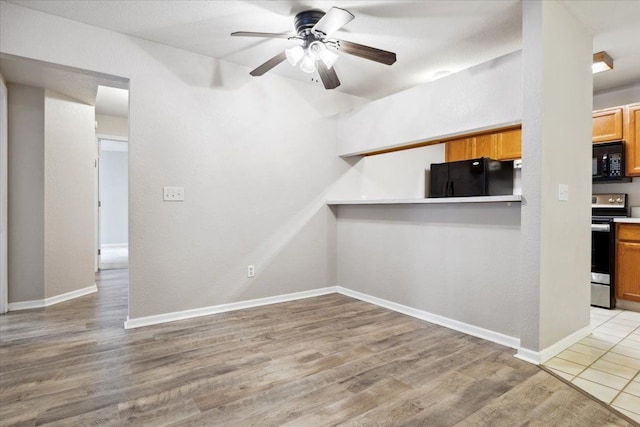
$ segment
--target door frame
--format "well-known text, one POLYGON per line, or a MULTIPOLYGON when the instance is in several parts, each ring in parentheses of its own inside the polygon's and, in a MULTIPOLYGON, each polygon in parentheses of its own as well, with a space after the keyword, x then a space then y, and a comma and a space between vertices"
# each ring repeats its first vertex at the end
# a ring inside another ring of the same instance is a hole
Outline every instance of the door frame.
MULTIPOLYGON (((102 152, 102 141, 105 140, 119 141, 126 142, 128 146, 129 141, 128 137, 117 136, 106 134, 102 134, 96 133, 97 148, 96 171, 96 191, 95 216, 96 220, 95 223, 96 227, 95 234, 96 238, 95 259, 95 271, 98 272, 100 268, 101 246, 101 223, 102 219, 101 206, 101 188, 100 175, 102 152)), ((127 212, 129 207, 127 202, 127 212)))
POLYGON ((8 244, 7 240, 8 226, 8 222, 7 218, 8 212, 8 95, 7 88, 3 80, 0 75, 0 314, 5 314, 8 310, 8 244))

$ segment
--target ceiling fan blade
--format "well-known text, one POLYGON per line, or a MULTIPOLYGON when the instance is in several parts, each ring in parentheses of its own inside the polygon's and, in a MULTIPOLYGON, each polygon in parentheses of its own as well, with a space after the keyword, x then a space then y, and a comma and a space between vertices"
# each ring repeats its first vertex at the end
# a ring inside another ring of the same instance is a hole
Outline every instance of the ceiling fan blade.
POLYGON ((339 51, 366 59, 389 65, 391 65, 396 62, 396 55, 395 53, 375 48, 343 40, 338 40, 339 44, 339 51))
POLYGON ((328 36, 341 28, 356 17, 348 11, 334 6, 318 21, 312 29, 312 31, 318 31, 323 33, 328 36))
POLYGON ((253 37, 270 38, 283 38, 287 39, 296 35, 290 34, 270 33, 258 32, 254 32, 238 31, 231 33, 231 36, 253 37))
POLYGON ((325 88, 326 89, 333 89, 337 88, 341 84, 335 71, 334 67, 328 68, 322 61, 318 61, 317 66, 318 64, 318 71, 325 88))
POLYGON ((260 76, 264 74, 285 60, 286 58, 285 52, 283 51, 270 59, 252 71, 251 70, 250 75, 255 76, 260 76))

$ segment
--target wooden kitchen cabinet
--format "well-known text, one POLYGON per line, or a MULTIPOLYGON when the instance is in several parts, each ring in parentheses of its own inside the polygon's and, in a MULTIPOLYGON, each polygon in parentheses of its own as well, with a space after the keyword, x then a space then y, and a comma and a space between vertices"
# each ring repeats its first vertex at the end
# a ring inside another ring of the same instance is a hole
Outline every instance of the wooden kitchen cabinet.
POLYGON ((512 130, 504 131, 497 134, 497 140, 496 144, 497 148, 497 160, 513 160, 522 158, 522 129, 514 129, 512 130))
POLYGON ((616 223, 616 255, 615 276, 616 298, 637 302, 640 302, 640 224, 616 223))
POLYGON ((521 129, 512 129, 510 130, 502 131, 453 140, 446 142, 445 157, 445 162, 473 159, 473 158, 488 157, 497 160, 511 160, 521 158, 521 129))
POLYGON ((625 142, 626 154, 625 158, 626 162, 626 172, 627 176, 640 176, 640 103, 636 104, 632 104, 625 107, 625 142))
POLYGON ((592 143, 621 140, 623 137, 623 108, 619 107, 615 108, 596 111, 593 112, 592 131, 592 143))
POLYGON ((445 161, 448 162, 463 160, 465 160, 473 158, 473 142, 474 138, 462 138, 460 139, 453 140, 446 142, 445 151, 445 161))
POLYGON ((496 134, 489 134, 477 136, 473 138, 472 151, 472 158, 488 157, 494 159, 495 159, 497 154, 496 141, 496 134))

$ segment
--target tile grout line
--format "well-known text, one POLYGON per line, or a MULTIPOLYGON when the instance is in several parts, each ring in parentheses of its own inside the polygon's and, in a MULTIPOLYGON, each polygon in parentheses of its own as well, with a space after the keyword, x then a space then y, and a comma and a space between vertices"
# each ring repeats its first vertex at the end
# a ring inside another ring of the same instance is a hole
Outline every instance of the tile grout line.
MULTIPOLYGON (((574 376, 570 381, 573 384, 576 384, 572 382, 588 369, 590 368, 598 361, 607 354, 611 352, 611 348, 612 349, 625 339, 627 338, 637 330, 640 329, 640 326, 637 326, 623 337, 615 337, 620 339, 601 355, 588 365, 586 366, 574 376)), ((628 385, 640 374, 640 370, 622 365, 612 362, 606 362, 633 369, 637 372, 631 379, 630 378, 621 390, 616 390, 615 388, 589 380, 585 378, 579 378, 585 381, 588 381, 601 386, 609 388, 613 390, 617 391, 613 399, 608 402, 602 401, 609 405, 613 407, 613 403, 628 385)), ((612 316, 592 329, 592 333, 588 336, 591 337, 595 329, 599 328, 626 312, 626 310, 623 310, 613 316, 612 316)), ((617 377, 626 379, 626 378, 600 370, 596 368, 592 368, 598 371, 606 374, 613 375, 617 377)), ((555 356, 556 358, 574 363, 580 365, 579 363, 561 358, 562 357, 555 356)), ((597 347, 588 346, 596 349, 597 347)), ((564 349, 566 350, 570 348, 564 349)), ((570 375, 572 374, 566 373, 570 375)))
MULTIPOLYGON (((636 377, 637 378, 640 373, 640 370, 637 370, 636 374, 630 379, 627 383, 615 396, 611 401, 610 405, 614 406, 613 403, 624 391, 633 381, 636 377)), ((640 328, 640 327, 636 327, 629 335, 630 335, 634 332, 640 328)), ((606 354, 609 352, 605 353, 606 354)), ((629 411, 632 412, 634 411, 629 411)))
MULTIPOLYGON (((608 350, 595 360, 587 367, 577 375, 574 379, 576 378, 586 370, 607 354, 611 352, 611 348, 612 349, 634 332, 640 328, 640 325, 628 333, 616 343, 608 350)), ((622 389, 618 391, 608 404, 613 406, 613 403, 633 380, 633 379, 637 377, 640 372, 640 369, 632 368, 637 371, 635 375, 630 379, 628 381, 622 389)), ((608 320, 599 326, 600 327, 606 323, 607 323, 620 315, 626 311, 621 311, 621 312, 613 316, 608 320)), ((621 366, 625 366, 612 362, 608 362, 621 366)), ((605 386, 603 383, 599 385, 605 386)), ((597 370, 597 368, 592 368, 597 370)))

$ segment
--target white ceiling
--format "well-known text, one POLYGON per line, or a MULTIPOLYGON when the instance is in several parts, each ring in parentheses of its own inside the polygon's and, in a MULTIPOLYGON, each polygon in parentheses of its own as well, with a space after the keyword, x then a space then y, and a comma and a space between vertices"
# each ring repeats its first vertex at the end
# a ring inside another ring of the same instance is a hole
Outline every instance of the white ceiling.
MULTIPOLYGON (((315 8, 327 10, 334 5, 351 11, 356 17, 333 37, 396 52, 399 61, 388 66, 343 54, 335 67, 342 84, 337 90, 371 99, 376 99, 511 52, 521 47, 521 2, 516 0, 480 1, 329 0, 287 1, 206 1, 66 0, 9 0, 19 5, 141 38, 247 66, 249 71, 294 43, 285 39, 261 39, 229 36, 232 31, 293 32, 293 15, 300 11, 315 8)), ((640 82, 640 49, 636 46, 640 36, 640 1, 590 1, 560 0, 572 13, 594 32, 594 52, 605 49, 615 59, 614 70, 594 76, 594 91, 600 91, 640 82)), ((269 72, 312 83, 322 88, 321 83, 313 82, 308 75, 284 62, 269 72)))
POLYGON ((95 108, 96 114, 101 114, 128 118, 128 97, 129 93, 127 89, 123 89, 100 85, 97 89, 95 108))

